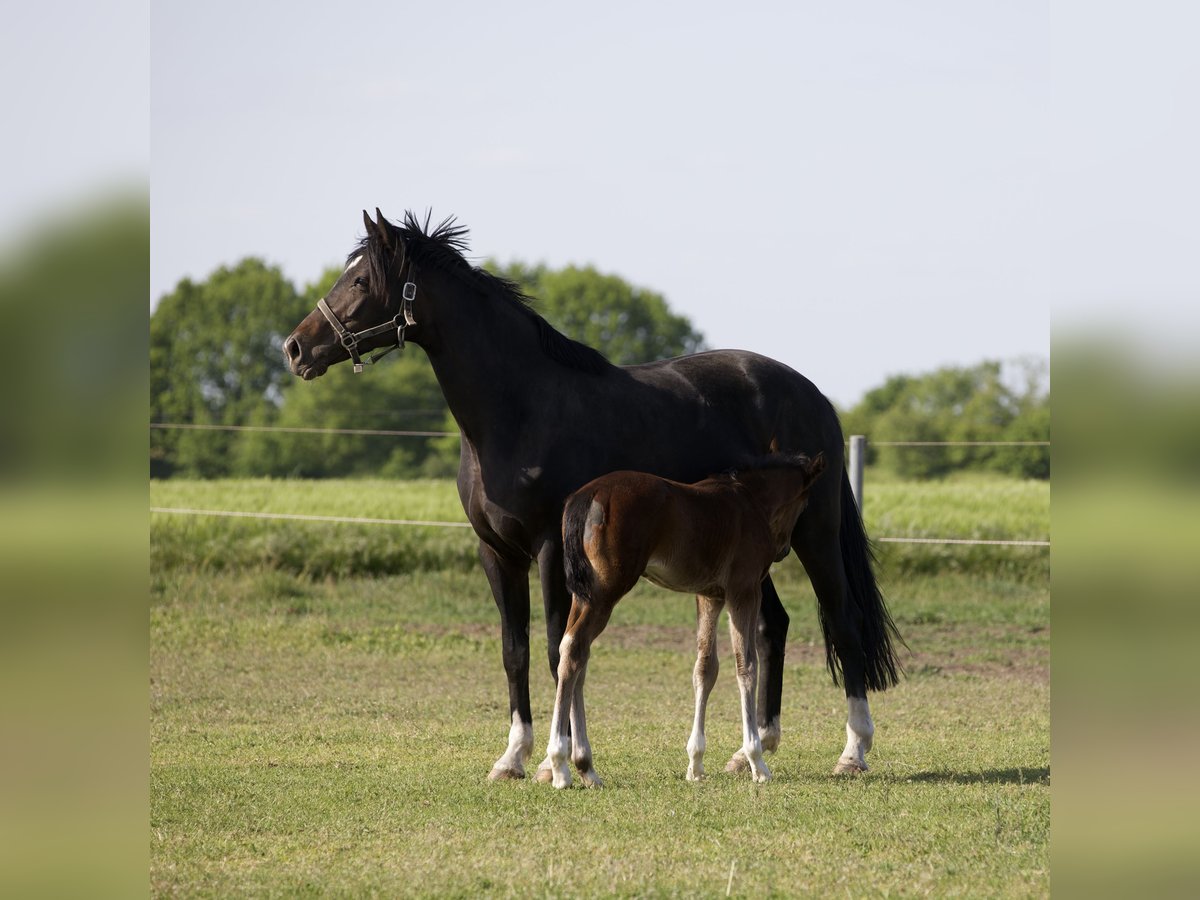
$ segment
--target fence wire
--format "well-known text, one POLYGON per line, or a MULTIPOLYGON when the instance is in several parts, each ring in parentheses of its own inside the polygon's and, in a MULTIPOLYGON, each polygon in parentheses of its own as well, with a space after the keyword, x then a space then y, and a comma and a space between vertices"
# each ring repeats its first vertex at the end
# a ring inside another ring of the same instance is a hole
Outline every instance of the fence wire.
MULTIPOLYGON (((344 524, 469 528, 471 523, 425 520, 374 518, 346 516, 237 511, 151 506, 149 512, 173 515, 321 522, 344 524)), ((318 427, 238 425, 151 422, 150 429, 250 432, 265 432, 402 437, 458 437, 460 432, 374 429, 351 429, 318 427)), ((1001 540, 946 538, 880 537, 871 539, 878 543, 950 545, 976 545, 1050 548, 1049 540, 1001 540)), ((871 446, 884 447, 1008 446, 1015 447, 1050 447, 1050 441, 870 441, 871 446)))
MULTIPOLYGON (((375 518, 308 514, 256 512, 151 506, 149 512, 176 515, 323 522, 349 524, 467 528, 473 527, 468 522, 375 518)), ((883 537, 871 539, 880 543, 934 544, 953 545, 973 545, 1049 547, 1050 541, 1032 540, 1005 540, 934 538, 883 537)))

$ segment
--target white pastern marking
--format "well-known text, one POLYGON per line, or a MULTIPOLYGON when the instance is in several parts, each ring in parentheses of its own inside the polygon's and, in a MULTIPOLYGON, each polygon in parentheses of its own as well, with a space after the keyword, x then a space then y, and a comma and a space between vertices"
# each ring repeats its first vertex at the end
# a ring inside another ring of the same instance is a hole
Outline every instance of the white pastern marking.
POLYGON ((846 727, 847 743, 841 757, 841 762, 851 762, 866 770, 865 754, 871 749, 873 742, 874 725, 870 715, 868 701, 864 698, 848 697, 848 719, 846 727))
POLYGON ((495 763, 494 768, 506 771, 524 773, 524 764, 528 759, 532 751, 533 741, 532 726, 523 722, 518 712, 514 711, 512 715, 512 724, 510 730, 508 747, 500 759, 495 763))

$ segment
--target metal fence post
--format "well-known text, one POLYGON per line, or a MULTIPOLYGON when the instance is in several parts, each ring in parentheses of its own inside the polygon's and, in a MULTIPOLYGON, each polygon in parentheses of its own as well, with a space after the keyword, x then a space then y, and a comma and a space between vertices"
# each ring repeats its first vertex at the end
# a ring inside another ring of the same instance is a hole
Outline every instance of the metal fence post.
POLYGON ((866 437, 862 435, 851 435, 849 445, 849 464, 848 475, 853 495, 861 515, 863 503, 863 470, 865 465, 866 443, 866 437))

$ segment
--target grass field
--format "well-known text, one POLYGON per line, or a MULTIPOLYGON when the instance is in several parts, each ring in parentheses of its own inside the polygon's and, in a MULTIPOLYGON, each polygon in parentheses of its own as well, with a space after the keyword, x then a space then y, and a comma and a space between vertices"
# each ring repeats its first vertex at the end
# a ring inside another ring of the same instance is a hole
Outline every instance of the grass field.
MULTIPOLYGON (((739 742, 739 718, 727 637, 721 645, 722 671, 709 708, 708 782, 685 782, 694 612, 689 598, 643 585, 621 604, 595 648, 589 674, 589 729, 604 790, 559 792, 537 783, 488 784, 486 774, 507 740, 508 710, 495 608, 475 562, 470 531, 154 516, 151 523, 151 891, 156 895, 724 895, 1045 895, 1049 889, 1049 587, 1046 550, 1009 549, 1010 558, 925 555, 913 548, 887 558, 884 582, 895 617, 911 648, 902 686, 871 699, 877 728, 871 773, 847 780, 829 775, 844 741, 845 701, 824 672, 813 596, 794 558, 778 566, 779 589, 791 616, 780 751, 769 759, 776 780, 761 786, 719 771, 739 742)), ((1048 486, 989 480, 951 485, 869 484, 866 507, 871 530, 950 536, 1047 537, 1048 486)), ((320 482, 153 483, 152 505, 460 520, 453 488, 445 483, 320 482)), ((534 605, 532 676, 536 752, 543 750, 552 698, 540 612, 534 605)))

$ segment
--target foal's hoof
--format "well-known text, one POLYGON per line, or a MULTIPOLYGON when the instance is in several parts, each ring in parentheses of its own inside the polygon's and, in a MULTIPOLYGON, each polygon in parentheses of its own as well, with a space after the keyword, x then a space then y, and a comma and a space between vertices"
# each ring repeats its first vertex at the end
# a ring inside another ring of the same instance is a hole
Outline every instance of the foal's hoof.
POLYGON ((841 758, 833 771, 833 775, 855 775, 868 771, 868 767, 865 762, 859 762, 858 760, 847 758, 841 758))
POLYGON ((500 781, 521 780, 525 778, 525 774, 523 770, 498 767, 494 767, 489 774, 488 781, 500 781))
POLYGON ((748 771, 751 767, 745 753, 739 750, 733 756, 725 766, 725 773, 736 774, 748 771))
POLYGON ((589 771, 579 773, 581 782, 585 788, 603 788, 603 782, 593 769, 589 771))
POLYGON ((537 770, 534 777, 534 782, 545 784, 552 783, 553 779, 553 769, 550 765, 543 763, 537 770))

